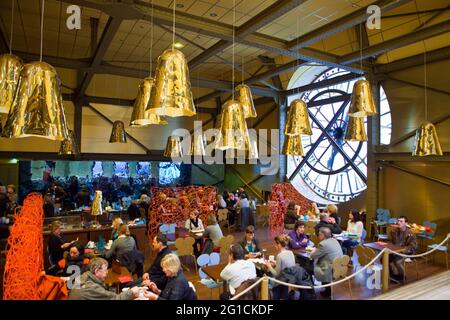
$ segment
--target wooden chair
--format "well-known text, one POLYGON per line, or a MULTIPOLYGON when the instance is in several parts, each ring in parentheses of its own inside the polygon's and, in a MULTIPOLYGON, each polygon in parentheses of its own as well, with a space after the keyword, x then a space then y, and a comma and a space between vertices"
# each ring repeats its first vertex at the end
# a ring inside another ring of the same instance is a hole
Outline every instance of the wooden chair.
POLYGON ((403 272, 404 277, 403 278, 403 282, 406 283, 406 267, 408 263, 412 263, 415 265, 416 275, 416 280, 419 280, 418 264, 418 260, 415 258, 406 258, 404 259, 403 260, 403 264, 404 274, 403 272))
POLYGON ((120 279, 121 277, 128 276, 132 279, 133 279, 133 275, 129 272, 127 268, 121 265, 121 264, 118 260, 114 259, 112 262, 110 272, 108 272, 108 275, 104 283, 108 286, 116 286, 116 293, 120 293, 122 281, 121 283, 120 279))
POLYGON ((234 236, 232 235, 227 235, 226 237, 222 237, 219 242, 220 251, 220 255, 221 261, 227 261, 227 259, 231 245, 234 243, 234 236))
POLYGON ((305 225, 305 234, 309 235, 312 236, 310 235, 315 235, 316 231, 315 233, 315 223, 312 221, 307 221, 305 225))
MULTIPOLYGON (((176 253, 180 258, 188 256, 193 258, 195 267, 196 273, 198 272, 197 267, 196 259, 193 250, 193 245, 195 241, 195 239, 191 237, 188 237, 184 238, 177 238, 175 242, 176 252, 176 253)), ((183 267, 187 269, 188 273, 190 270, 186 266, 182 265, 183 267)))
POLYGON ((261 227, 264 227, 268 225, 269 215, 269 211, 267 206, 258 206, 256 212, 256 224, 260 223, 261 227))
POLYGON ((314 246, 317 247, 318 247, 318 246, 320 242, 320 241, 319 237, 314 234, 312 234, 309 236, 309 240, 314 243, 314 246))
MULTIPOLYGON (((428 245, 427 247, 430 251, 431 250, 436 248, 436 250, 433 254, 433 260, 436 252, 443 252, 445 255, 447 271, 449 268, 448 251, 448 240, 447 243, 444 247, 444 245, 440 246, 437 244, 428 245)), ((427 257, 426 255, 426 262, 428 262, 427 257)))
MULTIPOLYGON (((344 255, 335 259, 334 260, 332 266, 333 282, 340 280, 346 277, 348 273, 349 264, 350 260, 350 256, 344 255)), ((349 278, 348 283, 350 294, 350 299, 352 299, 352 293, 351 282, 349 278)), ((331 286, 331 298, 333 299, 334 286, 331 286)))
POLYGON ((200 267, 198 270, 198 274, 201 280, 199 282, 204 285, 208 288, 210 289, 211 297, 212 299, 212 295, 213 289, 219 289, 223 286, 223 282, 214 280, 210 278, 207 274, 202 271, 202 268, 206 266, 211 266, 218 265, 220 262, 220 255, 214 252, 210 254, 203 254, 198 257, 196 263, 200 267))
POLYGON ((223 229, 226 227, 228 231, 229 234, 230 232, 230 226, 228 220, 228 209, 224 208, 226 209, 219 209, 217 213, 218 221, 219 224, 222 229, 223 229))

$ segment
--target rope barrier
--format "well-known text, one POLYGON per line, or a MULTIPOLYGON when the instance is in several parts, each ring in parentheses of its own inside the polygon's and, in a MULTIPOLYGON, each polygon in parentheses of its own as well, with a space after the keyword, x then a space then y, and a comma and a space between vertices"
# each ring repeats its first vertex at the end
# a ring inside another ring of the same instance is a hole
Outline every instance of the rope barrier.
POLYGON ((261 278, 251 286, 229 300, 236 300, 246 293, 253 289, 253 288, 261 283, 263 279, 267 279, 281 285, 288 286, 299 289, 316 289, 329 287, 348 281, 371 266, 383 255, 386 250, 392 253, 406 258, 410 258, 421 257, 429 254, 435 251, 438 247, 442 245, 450 239, 450 232, 443 241, 431 250, 421 254, 417 255, 407 255, 396 252, 389 249, 385 248, 377 255, 367 264, 365 266, 354 273, 338 281, 332 282, 328 284, 324 285, 316 286, 305 286, 297 285, 281 281, 271 277, 265 276, 261 278))
POLYGON ((230 300, 236 300, 242 296, 244 294, 248 292, 253 289, 253 288, 261 283, 265 277, 262 277, 252 285, 240 293, 232 297, 230 300))
POLYGON ((283 285, 292 287, 300 289, 310 289, 323 288, 330 287, 349 280, 365 270, 370 266, 377 260, 378 260, 387 249, 384 249, 367 264, 356 272, 338 281, 332 282, 328 284, 324 285, 316 286, 306 286, 296 285, 278 280, 274 278, 269 277, 269 279, 276 283, 283 285))
POLYGON ((425 256, 437 250, 439 246, 441 246, 449 240, 450 236, 450 234, 447 234, 446 238, 434 248, 432 250, 425 252, 421 254, 414 255, 410 255, 404 254, 387 249, 391 252, 389 253, 395 254, 402 257, 407 258, 417 258, 425 256))

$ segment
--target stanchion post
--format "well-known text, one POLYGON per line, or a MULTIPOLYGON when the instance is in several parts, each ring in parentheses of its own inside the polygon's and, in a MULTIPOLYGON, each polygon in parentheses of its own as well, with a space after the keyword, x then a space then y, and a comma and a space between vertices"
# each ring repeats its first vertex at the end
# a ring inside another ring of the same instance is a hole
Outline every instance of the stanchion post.
POLYGON ((262 279, 261 286, 261 300, 269 300, 269 281, 267 277, 265 277, 262 279))
POLYGON ((382 292, 384 293, 388 291, 389 287, 389 250, 387 250, 385 249, 383 253, 383 262, 382 281, 382 292))

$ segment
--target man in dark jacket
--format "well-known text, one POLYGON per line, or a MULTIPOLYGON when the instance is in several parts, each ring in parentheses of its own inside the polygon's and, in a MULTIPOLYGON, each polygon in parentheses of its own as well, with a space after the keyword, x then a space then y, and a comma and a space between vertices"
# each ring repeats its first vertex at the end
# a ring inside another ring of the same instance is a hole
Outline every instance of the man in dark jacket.
POLYGON ((152 245, 152 249, 157 255, 155 259, 150 267, 144 275, 140 278, 127 285, 127 287, 137 285, 150 286, 151 282, 156 283, 157 287, 163 290, 166 286, 167 278, 161 267, 161 262, 164 257, 172 252, 167 245, 167 238, 165 234, 160 233, 153 238, 152 245))
POLYGON ((319 230, 324 227, 330 229, 332 234, 341 234, 342 230, 340 226, 336 223, 335 219, 331 217, 329 217, 327 213, 321 213, 320 216, 320 221, 315 227, 317 237, 319 234, 319 230))

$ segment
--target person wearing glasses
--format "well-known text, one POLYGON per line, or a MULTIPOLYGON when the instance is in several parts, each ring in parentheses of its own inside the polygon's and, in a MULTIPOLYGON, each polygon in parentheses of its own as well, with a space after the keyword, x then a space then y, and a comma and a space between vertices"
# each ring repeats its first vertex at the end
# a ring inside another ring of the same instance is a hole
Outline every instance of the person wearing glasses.
POLYGON ((136 286, 131 288, 130 290, 124 291, 119 294, 108 290, 105 284, 105 281, 108 275, 108 263, 105 259, 97 257, 92 259, 89 263, 89 270, 82 274, 80 278, 79 288, 72 289, 69 294, 69 299, 72 300, 131 300, 137 298, 139 294, 139 290, 136 286))

